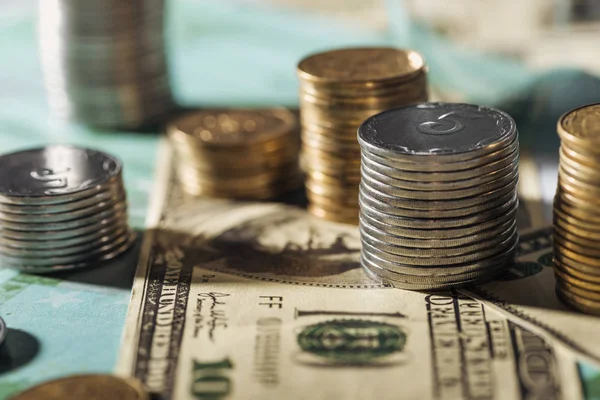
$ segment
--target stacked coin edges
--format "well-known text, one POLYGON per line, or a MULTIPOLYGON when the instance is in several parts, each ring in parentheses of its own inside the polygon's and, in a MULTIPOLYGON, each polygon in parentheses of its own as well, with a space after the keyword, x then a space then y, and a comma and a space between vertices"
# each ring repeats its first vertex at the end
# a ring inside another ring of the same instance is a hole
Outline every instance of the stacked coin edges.
POLYGON ((54 112, 62 117, 73 117, 93 125, 105 127, 134 128, 157 121, 171 110, 173 102, 169 83, 163 34, 163 18, 164 0, 153 0, 146 2, 135 0, 125 2, 110 0, 91 3, 83 3, 70 0, 46 0, 40 2, 39 17, 39 33, 42 64, 49 102, 54 112))
POLYGON ((362 153, 362 179, 359 191, 361 241, 363 245, 361 261, 365 270, 372 276, 392 282, 396 287, 419 290, 445 289, 491 278, 504 268, 514 256, 518 235, 516 229, 516 212, 518 205, 516 190, 518 178, 518 134, 516 130, 507 138, 477 151, 464 154, 413 156, 376 148, 359 137, 362 153))
MULTIPOLYGON (((302 133, 302 147, 306 178, 306 187, 310 212, 319 217, 335 221, 356 224, 358 215, 358 185, 360 181, 360 148, 356 139, 356 130, 365 119, 386 109, 427 100, 426 70, 424 62, 421 67, 413 71, 386 78, 361 81, 328 79, 308 73, 302 69, 303 62, 299 62, 298 73, 300 81, 300 102, 302 133)), ((421 59, 417 53, 395 49, 387 49, 387 51, 411 54, 421 59)), ((310 57, 318 57, 329 53, 322 53, 310 57)))
POLYGON ((135 240, 135 234, 128 225, 126 198, 120 172, 108 181, 70 195, 50 195, 46 197, 18 197, 0 196, 0 253, 4 265, 32 272, 41 273, 83 267, 102 261, 112 259, 127 250, 135 240))
MULTIPOLYGON (((189 194, 224 198, 251 199, 270 199, 299 188, 303 184, 298 162, 299 144, 296 118, 290 111, 282 109, 273 109, 268 112, 286 122, 286 128, 273 134, 269 139, 257 141, 232 144, 223 144, 207 142, 177 128, 175 123, 168 128, 169 137, 177 157, 176 172, 181 187, 189 194)), ((263 112, 257 109, 257 113, 263 112)))
POLYGON ((561 146, 559 156, 559 166, 558 187, 554 201, 553 228, 555 274, 557 283, 557 294, 561 300, 574 309, 591 314, 600 315, 600 213, 597 208, 600 204, 600 174, 598 167, 600 163, 600 154, 595 143, 572 135, 562 126, 563 116, 558 124, 558 132, 561 139, 561 146))

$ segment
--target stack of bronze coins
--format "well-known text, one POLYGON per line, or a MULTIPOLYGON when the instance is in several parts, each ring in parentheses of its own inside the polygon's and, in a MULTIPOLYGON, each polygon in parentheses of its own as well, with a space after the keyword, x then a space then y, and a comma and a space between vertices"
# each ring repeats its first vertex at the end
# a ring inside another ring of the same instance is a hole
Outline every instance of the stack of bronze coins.
POLYGON ((0 255, 3 266, 12 267, 32 272, 48 272, 89 266, 118 256, 130 247, 136 235, 128 226, 126 196, 123 184, 121 163, 109 155, 98 151, 67 146, 58 145, 18 152, 0 156, 0 255))
POLYGON ((283 109, 213 109, 193 112, 175 120, 168 126, 168 133, 176 155, 176 168, 178 180, 182 188, 189 194, 226 198, 251 199, 269 199, 298 188, 303 184, 298 161, 300 145, 296 118, 290 111, 283 109))
POLYGON ((514 256, 518 238, 516 227, 518 168, 518 135, 513 119, 500 110, 465 104, 425 103, 389 110, 368 119, 358 129, 358 138, 362 151, 362 175, 359 198, 360 207, 361 263, 368 274, 400 288, 420 290, 431 289, 446 289, 492 278, 508 265, 514 256))
POLYGON ((554 202, 554 223, 553 228, 555 273, 557 281, 557 294, 566 304, 578 310, 592 314, 600 315, 600 104, 595 104, 574 110, 564 115, 558 122, 558 133, 561 139, 558 186, 554 202))
POLYGON ((310 212, 319 217, 339 222, 358 223, 358 187, 360 180, 360 150, 356 137, 357 127, 368 117, 390 108, 427 101, 426 68, 423 58, 414 51, 391 48, 355 48, 330 51, 310 56, 302 60, 297 67, 300 80, 300 101, 303 160, 307 175, 306 186, 310 212))
POLYGON ((39 36, 42 66, 50 105, 53 111, 61 117, 72 117, 89 124, 109 128, 136 128, 143 125, 161 121, 172 108, 173 103, 169 81, 163 32, 165 0, 105 0, 89 1, 67 0, 39 0, 39 36))

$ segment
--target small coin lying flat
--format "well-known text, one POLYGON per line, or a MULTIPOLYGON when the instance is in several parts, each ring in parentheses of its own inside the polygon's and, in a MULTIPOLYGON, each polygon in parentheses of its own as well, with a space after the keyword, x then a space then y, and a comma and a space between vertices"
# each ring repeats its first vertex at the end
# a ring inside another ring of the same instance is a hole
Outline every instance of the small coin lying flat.
POLYGON ((54 380, 40 384, 22 392, 12 397, 11 400, 112 400, 149 400, 150 396, 143 388, 140 382, 132 379, 128 379, 110 375, 101 375, 76 375, 54 380))

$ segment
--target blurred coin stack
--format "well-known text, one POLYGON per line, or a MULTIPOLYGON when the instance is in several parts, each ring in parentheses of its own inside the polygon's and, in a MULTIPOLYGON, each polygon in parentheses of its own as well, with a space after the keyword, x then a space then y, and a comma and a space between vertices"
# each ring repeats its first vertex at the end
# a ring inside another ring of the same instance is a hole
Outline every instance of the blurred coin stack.
POLYGON ((173 102, 168 78, 163 29, 164 0, 109 0, 91 1, 69 0, 39 0, 39 36, 42 65, 50 105, 54 112, 62 117, 72 117, 92 125, 109 128, 134 128, 158 121, 171 110, 173 102))
POLYGON ((557 282, 557 295, 567 304, 574 308, 587 313, 600 315, 600 104, 595 104, 574 110, 564 115, 558 122, 558 133, 561 139, 558 186, 554 202, 554 223, 553 228, 555 273, 557 282))
POLYGON ((361 263, 367 273, 401 288, 419 290, 448 288, 492 278, 512 260, 518 239, 516 228, 518 165, 518 134, 512 117, 495 109, 463 104, 425 103, 418 105, 392 109, 367 119, 359 128, 358 137, 362 152, 362 178, 360 186, 360 230, 362 245, 361 263))
POLYGON ((422 57, 414 51, 391 48, 354 48, 337 50, 316 54, 303 59, 297 67, 300 81, 300 103, 302 134, 302 144, 304 168, 307 174, 306 186, 310 212, 319 217, 339 222, 358 223, 358 185, 360 181, 360 148, 356 139, 356 130, 364 119, 387 109, 427 100, 426 68, 422 57))
POLYGON ((213 197, 247 199, 266 199, 273 198, 300 187, 302 183, 298 160, 299 148, 300 147, 296 117, 290 111, 283 109, 262 110, 258 109, 214 109, 193 112, 177 119, 168 127, 168 134, 175 151, 177 176, 181 187, 189 194, 213 197))
POLYGON ((31 272, 46 272, 83 267, 118 256, 130 247, 136 236, 128 226, 126 197, 121 175, 122 167, 118 160, 102 152, 68 146, 57 145, 13 153, 0 156, 0 255, 3 266, 17 268, 31 272))

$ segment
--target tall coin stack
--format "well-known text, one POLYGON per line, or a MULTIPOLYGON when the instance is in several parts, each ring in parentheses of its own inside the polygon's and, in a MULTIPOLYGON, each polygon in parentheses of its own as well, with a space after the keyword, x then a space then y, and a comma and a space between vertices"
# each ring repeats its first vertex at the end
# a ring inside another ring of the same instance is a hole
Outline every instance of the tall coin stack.
POLYGON ((93 125, 109 128, 134 128, 161 120, 172 107, 173 102, 168 78, 163 29, 164 0, 110 0, 90 1, 68 0, 39 0, 39 34, 41 57, 49 102, 54 112, 63 117, 72 117, 93 125))
POLYGON ((273 198, 300 187, 302 183, 298 160, 299 149, 300 145, 296 118, 290 111, 283 109, 262 110, 258 109, 213 109, 194 112, 174 120, 168 127, 168 133, 176 155, 176 171, 181 186, 188 194, 227 198, 250 199, 266 199, 273 198))
POLYGON ((83 267, 116 257, 129 248, 134 241, 135 235, 128 225, 126 197, 122 179, 122 167, 118 160, 102 152, 68 146, 56 145, 13 153, 0 156, 0 256, 2 266, 18 268, 30 272, 46 272, 83 267))
POLYGON ((561 139, 559 166, 558 186, 554 202, 553 251, 557 284, 557 295, 568 305, 583 312, 600 315, 600 103, 576 109, 562 116, 558 123, 558 133, 561 139))
POLYGON ((358 187, 360 180, 360 148, 356 139, 356 130, 365 119, 387 109, 427 100, 426 69, 423 58, 414 51, 391 48, 354 48, 337 50, 316 54, 303 59, 297 67, 300 81, 300 101, 303 159, 307 175, 306 186, 310 212, 317 216, 329 220, 354 224, 358 222, 358 187))
POLYGON ((418 290, 445 289, 491 278, 506 266, 514 256, 518 238, 516 228, 518 165, 518 133, 511 117, 499 110, 467 104, 422 103, 418 105, 392 109, 369 118, 359 127, 358 138, 362 152, 362 178, 360 186, 360 231, 362 244, 361 263, 367 273, 401 288, 418 290))

